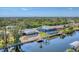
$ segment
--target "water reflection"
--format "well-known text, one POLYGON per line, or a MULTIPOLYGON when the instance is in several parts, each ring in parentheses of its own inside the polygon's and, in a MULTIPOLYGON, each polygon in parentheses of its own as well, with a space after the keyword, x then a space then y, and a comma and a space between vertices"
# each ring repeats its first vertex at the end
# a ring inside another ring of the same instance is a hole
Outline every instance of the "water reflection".
POLYGON ((47 45, 49 44, 49 40, 45 39, 45 40, 44 44, 47 45))

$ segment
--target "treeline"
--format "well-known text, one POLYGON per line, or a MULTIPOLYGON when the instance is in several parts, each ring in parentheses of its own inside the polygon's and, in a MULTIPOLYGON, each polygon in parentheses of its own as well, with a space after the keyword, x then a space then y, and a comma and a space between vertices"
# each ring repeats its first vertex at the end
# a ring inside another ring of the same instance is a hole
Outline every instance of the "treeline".
POLYGON ((11 26, 9 25, 13 26, 11 25, 23 26, 27 28, 33 28, 38 27, 44 25, 50 25, 48 26, 57 25, 67 24, 73 22, 79 22, 79 18, 77 17, 0 17, 0 27, 7 26, 11 26))

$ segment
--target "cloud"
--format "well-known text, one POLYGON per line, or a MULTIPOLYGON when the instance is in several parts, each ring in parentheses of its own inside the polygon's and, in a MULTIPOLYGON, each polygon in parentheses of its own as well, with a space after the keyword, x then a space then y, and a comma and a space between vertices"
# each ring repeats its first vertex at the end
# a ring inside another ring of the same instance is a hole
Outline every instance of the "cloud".
POLYGON ((72 10, 74 8, 69 8, 67 9, 72 10))
POLYGON ((21 10, 26 11, 30 10, 27 8, 21 8, 21 10))

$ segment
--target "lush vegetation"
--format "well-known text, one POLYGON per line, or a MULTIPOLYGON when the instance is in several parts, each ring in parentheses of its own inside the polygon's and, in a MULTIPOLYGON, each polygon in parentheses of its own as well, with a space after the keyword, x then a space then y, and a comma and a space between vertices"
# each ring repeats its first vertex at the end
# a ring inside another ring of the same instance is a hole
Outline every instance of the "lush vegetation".
POLYGON ((69 24, 67 23, 77 22, 78 23, 79 22, 79 18, 75 17, 76 18, 68 17, 24 17, 26 18, 18 17, 4 17, 0 18, 0 27, 8 26, 12 25, 10 26, 15 25, 17 25, 24 28, 34 28, 44 25, 50 25, 48 26, 56 25, 69 24))
MULTIPOLYGON (((73 32, 75 30, 79 30, 79 26, 70 26, 72 25, 68 26, 65 26, 67 24, 75 23, 79 23, 79 18, 77 17, 0 17, 0 48, 3 47, 4 47, 10 44, 11 45, 15 43, 19 42, 20 33, 19 35, 18 32, 23 29, 30 28, 37 28, 41 26, 47 25, 48 26, 64 25, 65 28, 65 29, 58 31, 61 32, 62 32, 66 34, 73 32), (15 28, 5 28, 8 26, 12 26, 15 28), (4 34, 7 34, 4 32, 9 32, 9 35, 8 36, 4 34)), ((48 36, 46 33, 42 32, 40 32, 40 34, 43 38, 44 37, 48 36)), ((70 49, 69 50, 70 52, 70 49)))

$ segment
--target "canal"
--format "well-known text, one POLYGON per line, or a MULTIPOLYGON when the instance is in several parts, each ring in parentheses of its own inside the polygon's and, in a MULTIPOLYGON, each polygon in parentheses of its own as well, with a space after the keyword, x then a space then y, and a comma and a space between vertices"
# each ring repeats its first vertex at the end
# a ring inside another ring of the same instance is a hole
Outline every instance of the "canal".
POLYGON ((79 41, 79 31, 75 31, 75 32, 69 35, 67 35, 63 37, 59 36, 55 38, 51 38, 50 40, 46 39, 45 38, 43 42, 33 42, 22 45, 21 46, 22 51, 27 52, 65 52, 67 50, 65 49, 71 48, 70 43, 74 42, 75 41, 79 41))

